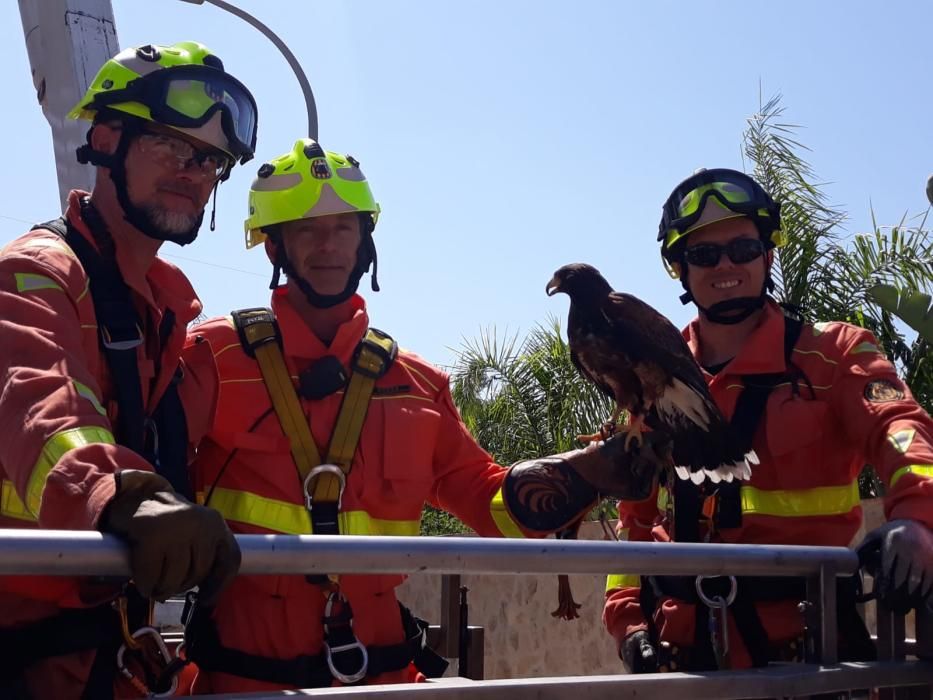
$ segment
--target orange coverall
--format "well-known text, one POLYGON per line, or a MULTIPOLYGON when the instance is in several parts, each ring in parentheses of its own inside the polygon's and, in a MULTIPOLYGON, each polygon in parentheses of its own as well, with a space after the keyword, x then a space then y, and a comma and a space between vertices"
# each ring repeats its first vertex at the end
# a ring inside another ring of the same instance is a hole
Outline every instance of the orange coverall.
MULTIPOLYGON (((115 443, 112 426, 116 409, 108 368, 100 350, 96 318, 86 274, 71 250, 57 234, 37 229, 11 242, 0 253, 0 323, 3 340, 0 368, 4 383, 0 398, 0 423, 10 431, 0 443, 0 527, 91 530, 115 491, 114 472, 121 469, 152 469, 142 456, 115 443)), ((117 247, 117 263, 147 326, 138 353, 144 405, 154 408, 175 372, 185 338, 185 326, 198 315, 202 307, 185 276, 171 264, 157 258, 148 270, 139 269, 132 255, 117 247), (167 309, 173 310, 177 322, 161 352, 155 331, 167 309)), ((0 626, 15 627, 54 615, 64 607, 84 607, 106 602, 118 593, 113 587, 70 577, 0 577, 0 626)), ((24 670, 29 691, 37 698, 79 698, 95 652, 89 651, 38 662, 24 670)), ((189 383, 179 391, 187 406, 189 436, 194 440, 205 432, 212 416, 214 391, 189 383)), ((88 194, 72 190, 66 214, 72 225, 93 244, 93 237, 80 217, 80 199, 88 194)), ((209 352, 205 359, 212 368, 209 352)))
MULTIPOLYGON (((933 421, 915 401, 870 332, 843 322, 805 324, 792 355, 792 362, 803 371, 812 386, 812 393, 804 382, 795 396, 788 382, 773 389, 752 445, 761 463, 752 467, 752 479, 741 486, 742 523, 738 528, 722 529, 710 541, 730 543, 849 546, 862 521, 857 478, 865 463, 872 464, 888 488, 884 506, 887 519, 913 519, 933 528, 933 421)), ((743 387, 740 375, 784 372, 785 366, 783 347, 784 315, 777 305, 769 301, 761 321, 740 352, 725 368, 714 376, 704 373, 714 400, 728 418, 743 387)), ((621 574, 608 576, 604 622, 619 645, 630 634, 647 626, 639 604, 639 577, 621 574)), ((644 502, 620 502, 619 538, 637 541, 670 541, 666 489, 644 502)), ((660 639, 685 649, 692 646, 694 638, 694 605, 662 597, 654 616, 660 639)), ((794 601, 758 602, 755 607, 772 643, 783 644, 802 635, 803 621, 794 601)), ((731 667, 748 667, 752 661, 730 616, 731 667)), ((683 333, 695 357, 700 358, 697 320, 683 333)))
MULTIPOLYGON (((497 496, 506 472, 472 439, 453 404, 446 375, 410 351, 401 350, 391 367, 376 383, 343 498, 340 519, 341 533, 364 535, 418 535, 422 506, 427 502, 454 514, 483 536, 523 536, 497 496)), ((230 317, 209 320, 191 331, 194 346, 209 341, 219 366, 220 392, 216 420, 195 461, 194 481, 201 501, 223 513, 235 533, 311 534, 311 526, 300 479, 256 361, 244 353, 230 317)), ((323 589, 300 576, 239 576, 218 602, 214 616, 222 646, 255 655, 282 659, 319 654, 323 649, 323 589)), ((281 288, 272 295, 272 307, 279 324, 289 373, 295 377, 323 355, 335 355, 347 369, 353 353, 370 324, 363 299, 355 296, 356 314, 342 326, 328 348, 305 326, 281 288)), ((392 646, 405 640, 394 589, 405 579, 400 575, 341 575, 339 586, 353 608, 353 630, 363 645, 392 646)), ((316 443, 323 456, 336 420, 343 390, 319 400, 300 399, 316 443)), ((197 691, 227 692, 275 689, 284 687, 219 672, 201 671, 197 691)), ((368 682, 393 683, 411 680, 408 670, 371 677, 368 682)))

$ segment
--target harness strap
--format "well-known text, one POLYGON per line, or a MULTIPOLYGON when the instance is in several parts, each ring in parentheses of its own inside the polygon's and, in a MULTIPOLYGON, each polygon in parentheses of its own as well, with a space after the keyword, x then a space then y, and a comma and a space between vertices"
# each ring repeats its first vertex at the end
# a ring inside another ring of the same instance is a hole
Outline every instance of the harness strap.
POLYGON ((338 518, 342 491, 351 468, 376 381, 386 373, 397 355, 397 346, 394 340, 383 332, 370 328, 356 349, 351 364, 351 374, 328 446, 326 463, 322 460, 286 365, 281 348, 281 335, 272 311, 266 308, 236 310, 232 314, 244 352, 257 360, 271 400, 283 430, 289 439, 292 455, 301 478, 311 516, 313 531, 317 534, 339 534, 338 518))
MULTIPOLYGON (((698 486, 688 481, 676 480, 671 489, 674 509, 674 539, 683 542, 696 542, 700 540, 700 519, 705 515, 709 516, 709 525, 715 529, 740 527, 742 522, 741 499, 741 484, 737 481, 718 483, 712 496, 705 491, 706 485, 698 486), (706 513, 708 497, 713 500, 711 512, 706 513)), ((768 398, 776 386, 788 379, 794 380, 800 376, 792 361, 792 354, 803 327, 803 319, 792 309, 785 307, 783 350, 786 368, 784 372, 741 376, 744 387, 737 400, 730 424, 733 433, 745 443, 745 451, 749 451, 766 409, 768 398)), ((754 604, 756 600, 805 599, 801 580, 746 578, 737 579, 740 583, 731 609, 732 617, 755 666, 765 666, 773 654, 766 632, 754 604)), ((715 657, 708 633, 709 609, 697 599, 692 577, 647 577, 642 579, 642 589, 649 588, 640 598, 641 609, 649 623, 649 633, 657 643, 657 630, 652 619, 660 597, 666 595, 695 604, 695 658, 698 663, 715 665, 715 657)))
MULTIPOLYGON (((157 473, 166 478, 177 492, 192 500, 193 493, 187 471, 188 432, 183 407, 177 392, 178 372, 166 389, 150 420, 145 411, 136 349, 145 341, 141 321, 132 300, 131 293, 114 261, 104 259, 83 235, 72 226, 64 216, 32 227, 51 231, 64 240, 78 259, 87 276, 98 325, 99 341, 113 379, 113 389, 118 407, 115 433, 118 443, 140 454, 150 462, 157 473)), ((176 325, 176 317, 170 309, 165 311, 159 329, 160 348, 164 346, 176 325)), ((93 209, 85 205, 84 210, 89 226, 95 225, 93 209)))
MULTIPOLYGON (((105 700, 113 697, 113 683, 117 672, 116 659, 117 651, 124 642, 121 614, 109 603, 89 608, 65 609, 53 616, 14 627, 0 628, 0 691, 5 691, 20 680, 24 669, 44 659, 93 650, 97 652, 91 667, 81 698, 89 700, 105 700)), ((149 603, 131 587, 125 591, 128 617, 132 629, 144 626, 149 610, 149 603)))
MULTIPOLYGON (((281 659, 250 654, 221 645, 215 624, 211 617, 211 611, 198 609, 188 627, 197 627, 196 643, 187 649, 191 659, 201 670, 225 673, 241 677, 300 688, 318 688, 332 685, 334 678, 330 666, 340 668, 344 662, 340 657, 344 654, 356 654, 357 650, 331 651, 330 664, 325 653, 281 659)), ((394 645, 366 647, 368 662, 366 677, 373 677, 389 672, 403 669, 413 662, 418 669, 428 677, 440 677, 449 664, 426 645, 427 623, 414 616, 408 608, 399 604, 405 638, 404 642, 394 645)), ((353 667, 360 665, 355 659, 346 661, 353 667)))

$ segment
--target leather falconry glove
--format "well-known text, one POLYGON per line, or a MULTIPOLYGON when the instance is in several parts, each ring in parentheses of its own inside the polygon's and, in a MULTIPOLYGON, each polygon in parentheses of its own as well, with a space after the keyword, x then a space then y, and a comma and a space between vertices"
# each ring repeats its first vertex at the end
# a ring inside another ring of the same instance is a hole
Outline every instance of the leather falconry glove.
POLYGON ((896 614, 905 614, 910 610, 928 604, 933 586, 933 531, 920 522, 909 520, 892 520, 868 533, 857 551, 862 565, 874 577, 874 591, 881 603, 896 614))
POLYGON ((510 468, 503 485, 503 494, 511 514, 523 527, 540 532, 553 532, 566 528, 587 512, 600 496, 632 500, 644 500, 650 496, 658 476, 671 462, 671 440, 662 431, 652 431, 643 435, 643 443, 628 450, 624 446, 625 434, 614 435, 604 442, 594 443, 585 448, 546 457, 518 462, 510 468))
POLYGON ((647 631, 639 630, 626 637, 621 645, 620 654, 623 662, 629 673, 635 674, 644 673, 654 673, 658 671, 658 656, 647 631))
POLYGON ((141 595, 161 601, 198 585, 198 603, 210 606, 236 575, 240 567, 241 554, 235 538, 220 513, 212 509, 192 503, 175 493, 168 481, 157 474, 140 470, 128 470, 115 473, 118 491, 103 513, 99 525, 101 531, 119 536, 129 544, 132 578, 141 595))

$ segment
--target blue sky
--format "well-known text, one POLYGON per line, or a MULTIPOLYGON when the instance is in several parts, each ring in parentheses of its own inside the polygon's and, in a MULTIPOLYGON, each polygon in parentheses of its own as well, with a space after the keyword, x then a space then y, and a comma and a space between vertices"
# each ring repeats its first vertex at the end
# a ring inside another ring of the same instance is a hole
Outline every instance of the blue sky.
MULTIPOLYGON (((615 287, 639 295, 682 326, 693 315, 677 301, 680 287, 662 271, 655 239, 661 204, 675 184, 699 166, 743 168, 740 139, 746 120, 773 93, 783 93, 787 120, 807 127, 799 134, 833 202, 850 211, 849 232, 868 230, 871 204, 882 223, 926 211, 925 182, 933 167, 930 88, 933 4, 910 2, 665 2, 525 1, 497 2, 238 0, 237 4, 266 22, 295 52, 309 76, 317 101, 323 147, 358 157, 384 210, 376 231, 381 294, 367 292, 373 324, 433 362, 448 363, 464 338, 476 338, 484 328, 523 333, 552 314, 565 317, 567 298, 547 298, 543 290, 554 269, 573 260, 595 263, 615 287)), ((260 163, 289 149, 306 131, 306 111, 296 80, 277 50, 251 27, 214 6, 194 6, 175 0, 112 0, 121 47, 195 39, 209 45, 253 92, 260 108, 258 155, 220 188, 216 232, 204 231, 194 246, 162 250, 192 278, 210 316, 266 303, 269 266, 261 250, 245 251, 242 230, 248 187, 260 163)), ((16 3, 5 3, 0 13, 0 50, 6 68, 4 202, 0 207, 0 245, 20 234, 29 222, 53 218, 59 206, 49 129, 35 100, 16 3)))

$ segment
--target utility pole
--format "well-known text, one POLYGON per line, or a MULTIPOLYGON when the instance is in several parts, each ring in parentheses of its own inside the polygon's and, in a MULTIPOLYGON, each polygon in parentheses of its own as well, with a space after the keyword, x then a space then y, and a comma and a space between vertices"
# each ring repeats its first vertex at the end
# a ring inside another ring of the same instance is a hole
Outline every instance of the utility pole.
POLYGON ((66 114, 79 102, 102 64, 119 51, 111 0, 18 0, 31 71, 38 102, 51 128, 59 189, 63 210, 70 188, 91 190, 94 182, 94 167, 76 162, 75 149, 85 143, 87 122, 66 119, 66 114))

